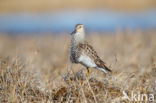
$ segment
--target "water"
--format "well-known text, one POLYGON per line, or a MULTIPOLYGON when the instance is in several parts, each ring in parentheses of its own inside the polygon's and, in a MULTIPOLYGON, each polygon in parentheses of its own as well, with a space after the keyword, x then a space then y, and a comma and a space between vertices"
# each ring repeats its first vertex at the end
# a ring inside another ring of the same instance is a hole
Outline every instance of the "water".
POLYGON ((145 30, 146 29, 156 29, 156 9, 151 9, 153 10, 148 10, 140 12, 118 12, 106 10, 94 10, 90 11, 74 10, 69 10, 57 12, 37 13, 18 13, 0 14, 0 32, 16 33, 21 32, 71 32, 74 28, 75 24, 80 23, 84 24, 87 29, 87 31, 99 32, 100 31, 113 31, 117 29, 124 29, 126 28, 134 30, 139 29, 145 30))

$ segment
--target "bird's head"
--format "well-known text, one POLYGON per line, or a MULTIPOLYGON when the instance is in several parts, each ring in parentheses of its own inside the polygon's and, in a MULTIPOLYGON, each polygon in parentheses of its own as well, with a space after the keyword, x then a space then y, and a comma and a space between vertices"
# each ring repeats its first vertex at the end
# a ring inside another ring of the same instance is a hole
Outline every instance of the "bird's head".
POLYGON ((70 34, 72 35, 78 33, 84 33, 85 29, 84 31, 84 28, 83 24, 78 24, 75 26, 75 30, 70 34))

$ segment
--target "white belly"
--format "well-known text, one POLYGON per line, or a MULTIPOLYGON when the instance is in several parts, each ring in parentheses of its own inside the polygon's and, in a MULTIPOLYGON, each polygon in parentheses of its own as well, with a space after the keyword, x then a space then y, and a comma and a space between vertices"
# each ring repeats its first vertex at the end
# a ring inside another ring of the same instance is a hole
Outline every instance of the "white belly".
POLYGON ((97 67, 97 66, 91 58, 85 55, 81 55, 78 59, 78 61, 82 64, 87 67, 93 68, 97 67))

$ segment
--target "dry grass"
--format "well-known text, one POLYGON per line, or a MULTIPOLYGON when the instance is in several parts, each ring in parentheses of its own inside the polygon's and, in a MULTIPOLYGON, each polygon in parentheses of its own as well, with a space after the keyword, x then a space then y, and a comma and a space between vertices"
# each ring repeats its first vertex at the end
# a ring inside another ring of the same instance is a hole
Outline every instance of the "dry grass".
POLYGON ((116 0, 118 1, 114 0, 24 0, 26 1, 20 0, 1 0, 0 3, 0 12, 21 12, 19 11, 39 12, 51 11, 58 10, 70 9, 77 8, 89 9, 102 8, 109 8, 115 10, 131 10, 136 11, 149 8, 155 8, 156 4, 156 1, 154 0, 116 0))
POLYGON ((155 83, 156 77, 156 32, 134 32, 136 33, 129 32, 125 34, 122 32, 117 32, 116 35, 100 35, 96 34, 88 36, 88 40, 94 47, 98 53, 101 57, 112 70, 113 72, 111 76, 107 76, 101 72, 95 69, 91 69, 91 77, 86 81, 85 73, 86 71, 84 67, 80 65, 73 65, 72 69, 73 72, 69 71, 68 60, 67 54, 68 50, 67 48, 69 43, 70 37, 69 35, 55 36, 50 35, 36 36, 12 36, 0 35, 0 102, 10 102, 15 103, 20 102, 24 103, 31 102, 39 102, 56 103, 60 102, 71 103, 80 103, 78 102, 85 103, 109 103, 130 102, 127 100, 122 100, 123 93, 121 92, 125 91, 130 97, 131 91, 138 92, 145 94, 156 93, 155 83))

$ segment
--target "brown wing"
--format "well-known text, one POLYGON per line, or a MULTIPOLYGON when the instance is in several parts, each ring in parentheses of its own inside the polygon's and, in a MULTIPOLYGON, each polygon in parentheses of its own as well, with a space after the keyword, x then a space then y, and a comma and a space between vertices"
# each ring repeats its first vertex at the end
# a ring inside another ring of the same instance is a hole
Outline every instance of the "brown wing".
POLYGON ((111 72, 111 70, 107 68, 109 67, 105 66, 105 64, 100 58, 97 54, 97 53, 93 48, 93 47, 86 42, 84 43, 80 43, 78 48, 79 50, 80 51, 85 50, 82 52, 86 52, 84 53, 86 54, 93 59, 96 65, 101 68, 105 69, 110 72, 111 72))

